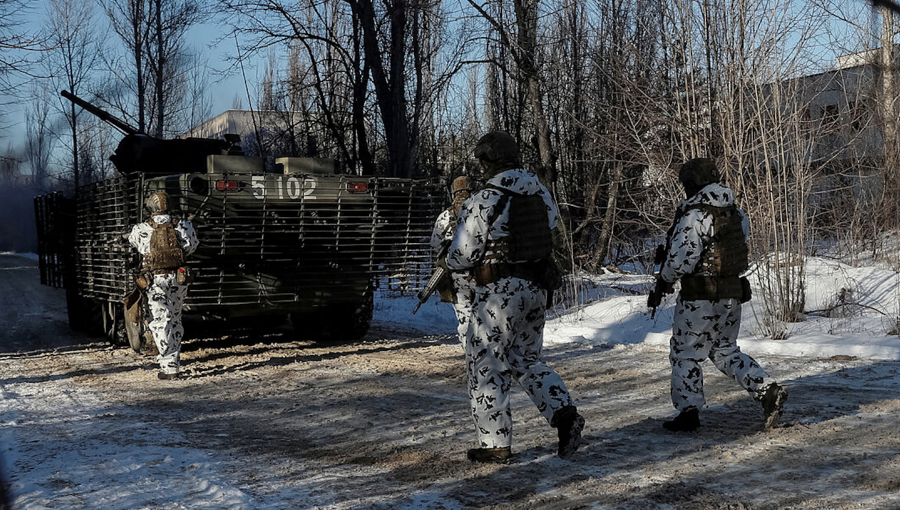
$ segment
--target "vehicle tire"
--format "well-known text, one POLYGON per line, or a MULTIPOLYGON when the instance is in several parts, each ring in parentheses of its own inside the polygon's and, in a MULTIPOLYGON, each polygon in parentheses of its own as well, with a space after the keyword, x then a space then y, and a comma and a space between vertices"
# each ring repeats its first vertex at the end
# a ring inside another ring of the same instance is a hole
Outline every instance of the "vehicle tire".
POLYGON ((295 339, 300 340, 317 340, 315 341, 325 340, 328 334, 325 328, 326 321, 323 313, 302 313, 296 312, 290 314, 289 318, 294 334, 295 339))
POLYGON ((354 303, 334 305, 330 308, 328 315, 328 331, 332 340, 345 341, 358 341, 366 335, 371 325, 374 308, 374 299, 371 286, 366 292, 361 301, 354 303))
POLYGON ((312 340, 325 343, 332 342, 357 341, 363 338, 369 330, 373 315, 374 305, 373 294, 370 287, 360 301, 331 305, 319 312, 311 313, 292 313, 290 318, 297 340, 312 340))
POLYGON ((81 303, 80 320, 83 320, 85 325, 82 331, 93 337, 106 336, 106 328, 105 315, 106 301, 103 301, 91 298, 80 298, 81 303))
POLYGON ((66 287, 66 293, 67 311, 69 327, 74 331, 86 333, 91 329, 90 307, 87 299, 78 296, 76 290, 66 287))

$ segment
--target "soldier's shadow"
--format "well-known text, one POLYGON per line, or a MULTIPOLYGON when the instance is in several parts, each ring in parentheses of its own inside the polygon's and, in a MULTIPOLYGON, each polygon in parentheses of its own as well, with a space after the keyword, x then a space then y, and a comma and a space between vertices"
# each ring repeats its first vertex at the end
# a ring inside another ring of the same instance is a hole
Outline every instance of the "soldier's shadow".
MULTIPOLYGON (((841 445, 856 446, 866 434, 893 434, 893 420, 889 414, 896 406, 900 385, 900 361, 880 361, 784 381, 790 393, 781 424, 773 431, 764 430, 761 406, 727 378, 709 377, 708 399, 717 401, 701 411, 701 428, 694 432, 669 432, 661 426, 676 413, 645 418, 617 428, 603 425, 606 415, 591 411, 589 402, 579 408, 589 422, 582 446, 569 462, 555 457, 555 439, 549 429, 542 431, 543 444, 517 450, 514 442, 515 462, 501 469, 477 477, 478 486, 502 487, 505 480, 516 479, 521 486, 563 484, 624 474, 659 470, 663 466, 688 462, 705 463, 702 452, 710 451, 723 470, 706 472, 675 483, 689 486, 691 494, 745 477, 751 478, 765 472, 770 463, 783 459, 786 451, 793 451, 806 460, 796 462, 795 473, 830 475, 841 458, 841 445), (870 419, 851 419, 863 413, 873 413, 869 406, 881 406, 877 429, 870 419), (823 442, 836 445, 833 457, 816 452, 823 442), (742 457, 742 451, 753 452, 749 457, 742 457), (714 398, 716 392, 725 398, 714 398), (817 426, 810 434, 806 430, 817 426)), ((670 482, 648 485, 640 496, 649 501, 665 499, 670 482)), ((501 502, 508 504, 521 496, 511 489, 506 493, 497 493, 494 501, 483 501, 484 505, 501 502)), ((586 494, 584 501, 570 501, 570 508, 589 507, 597 497, 586 494)), ((885 442, 871 442, 871 449, 885 448, 885 442)), ((869 463, 881 462, 892 455, 876 456, 869 463)), ((622 495, 622 503, 636 494, 622 495)), ((895 445, 893 440, 887 447, 887 455, 895 445)), ((655 412, 656 406, 649 405, 646 412, 655 412)))
MULTIPOLYGON (((352 340, 336 338, 311 338, 298 335, 289 323, 258 323, 247 321, 228 324, 205 325, 204 329, 196 329, 184 339, 181 352, 189 356, 183 357, 183 367, 195 377, 206 377, 249 370, 265 366, 285 366, 297 363, 312 363, 337 359, 344 357, 426 347, 441 344, 454 344, 458 342, 456 335, 386 335, 379 327, 373 327, 362 339, 352 340)), ((186 324, 186 333, 192 325, 186 324)))
POLYGON ((270 344, 289 343, 297 340, 297 336, 285 317, 269 318, 212 320, 193 318, 185 318, 184 324, 185 334, 183 341, 182 352, 189 352, 204 349, 221 349, 240 346, 251 346, 259 343, 270 344))

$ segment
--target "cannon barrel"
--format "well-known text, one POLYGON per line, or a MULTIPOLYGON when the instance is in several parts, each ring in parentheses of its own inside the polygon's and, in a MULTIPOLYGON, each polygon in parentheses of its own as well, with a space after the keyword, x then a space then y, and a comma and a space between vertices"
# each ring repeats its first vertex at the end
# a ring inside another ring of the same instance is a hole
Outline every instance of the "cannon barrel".
POLYGON ((71 101, 94 115, 100 119, 115 127, 127 135, 136 134, 140 133, 139 130, 126 122, 116 117, 96 106, 78 97, 66 90, 61 90, 61 96, 71 101))

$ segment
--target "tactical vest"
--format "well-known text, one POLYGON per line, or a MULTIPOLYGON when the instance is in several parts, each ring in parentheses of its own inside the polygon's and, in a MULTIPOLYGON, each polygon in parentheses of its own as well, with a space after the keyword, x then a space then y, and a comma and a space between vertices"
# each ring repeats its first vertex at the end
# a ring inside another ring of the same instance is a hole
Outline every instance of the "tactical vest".
POLYGON ((175 228, 174 221, 158 224, 151 219, 147 222, 153 229, 150 240, 150 251, 144 258, 144 266, 146 270, 157 272, 169 272, 174 271, 185 264, 184 252, 178 240, 175 228))
POLYGON ((706 205, 693 206, 689 209, 697 209, 710 214, 713 219, 713 234, 704 249, 692 275, 682 277, 682 298, 686 300, 711 300, 731 298, 740 299, 746 298, 746 289, 739 276, 749 268, 749 250, 742 227, 742 215, 734 204, 726 207, 717 207, 706 205), (698 273, 705 273, 701 277, 698 273))
MULTIPOLYGON (((541 195, 528 195, 516 193, 505 189, 495 188, 501 191, 502 195, 495 208, 495 216, 500 214, 509 203, 507 227, 508 236, 495 241, 493 248, 502 254, 507 262, 531 262, 544 260, 550 257, 552 250, 552 237, 547 214, 547 207, 541 195)), ((495 219, 489 222, 490 227, 495 219)))

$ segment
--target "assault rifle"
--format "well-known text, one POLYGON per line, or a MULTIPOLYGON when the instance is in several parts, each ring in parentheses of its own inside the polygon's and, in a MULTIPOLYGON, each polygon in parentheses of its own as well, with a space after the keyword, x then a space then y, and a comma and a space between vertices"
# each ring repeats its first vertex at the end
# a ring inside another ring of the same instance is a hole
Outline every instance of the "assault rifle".
MULTIPOLYGON (((665 281, 657 274, 656 284, 648 297, 648 305, 652 310, 651 315, 651 319, 655 318, 656 309, 661 303, 663 296, 674 291, 672 284, 665 281)), ((667 251, 665 245, 658 245, 656 249, 654 260, 654 267, 659 266, 661 274, 662 265, 665 261, 667 251)))
POLYGON ((449 250, 451 242, 448 240, 443 243, 436 257, 438 262, 433 273, 422 290, 417 295, 418 303, 412 313, 415 314, 422 304, 424 304, 435 291, 446 284, 445 280, 450 279, 450 273, 446 267, 439 262, 445 258, 449 250))

